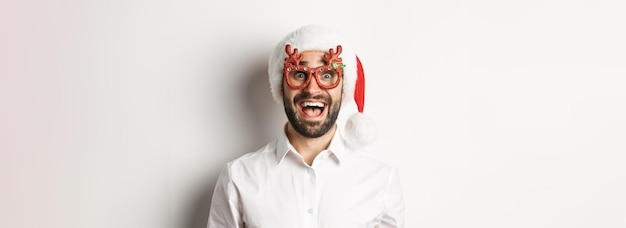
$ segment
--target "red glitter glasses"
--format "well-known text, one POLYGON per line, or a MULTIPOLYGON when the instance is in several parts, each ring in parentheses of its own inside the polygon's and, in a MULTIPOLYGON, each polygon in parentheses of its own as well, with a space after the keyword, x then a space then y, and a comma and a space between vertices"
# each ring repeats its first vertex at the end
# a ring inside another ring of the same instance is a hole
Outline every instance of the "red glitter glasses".
POLYGON ((331 47, 328 53, 323 54, 323 59, 327 65, 312 68, 304 66, 300 66, 300 61, 303 59, 302 54, 298 54, 298 50, 296 47, 292 52, 290 44, 286 44, 285 49, 288 56, 285 60, 283 74, 288 86, 292 89, 296 90, 304 88, 309 85, 310 82, 313 75, 319 87, 323 89, 331 89, 337 87, 341 81, 344 64, 342 64, 342 58, 339 57, 342 51, 342 46, 338 44, 336 53, 331 47))

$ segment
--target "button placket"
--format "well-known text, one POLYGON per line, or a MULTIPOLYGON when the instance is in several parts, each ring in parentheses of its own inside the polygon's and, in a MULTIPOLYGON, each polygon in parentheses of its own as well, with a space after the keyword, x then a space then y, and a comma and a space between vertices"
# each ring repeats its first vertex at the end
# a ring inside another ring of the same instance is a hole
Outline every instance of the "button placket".
POLYGON ((305 205, 304 209, 305 221, 306 227, 316 227, 317 222, 316 221, 315 211, 317 191, 315 169, 311 167, 307 167, 305 178, 306 182, 305 191, 305 200, 304 198, 305 205))

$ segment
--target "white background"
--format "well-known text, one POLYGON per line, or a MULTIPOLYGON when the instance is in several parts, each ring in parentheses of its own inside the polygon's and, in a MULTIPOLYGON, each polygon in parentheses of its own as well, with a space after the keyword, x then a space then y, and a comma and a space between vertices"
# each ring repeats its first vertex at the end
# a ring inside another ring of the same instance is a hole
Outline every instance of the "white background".
POLYGON ((625 228, 626 224, 626 2, 618 0, 472 1, 436 0, 410 1, 208 1, 192 0, 32 1, 2 0, 0 10, 0 227, 205 228, 213 187, 221 165, 274 139, 286 119, 281 107, 272 100, 266 75, 266 59, 277 42, 289 31, 309 23, 333 24, 349 35, 365 67, 367 86, 365 110, 379 125, 379 139, 371 148, 378 156, 400 168, 406 200, 407 227, 449 228, 470 227, 562 227, 625 228))

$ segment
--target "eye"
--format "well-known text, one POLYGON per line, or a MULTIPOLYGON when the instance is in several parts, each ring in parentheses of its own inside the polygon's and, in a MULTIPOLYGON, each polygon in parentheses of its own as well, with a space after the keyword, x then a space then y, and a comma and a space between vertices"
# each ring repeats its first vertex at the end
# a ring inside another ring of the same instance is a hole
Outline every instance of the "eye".
POLYGON ((334 76, 330 73, 324 73, 322 76, 323 79, 329 79, 333 77, 334 76))
POLYGON ((296 74, 295 72, 295 77, 299 79, 305 79, 307 77, 305 73, 303 72, 297 72, 296 74))

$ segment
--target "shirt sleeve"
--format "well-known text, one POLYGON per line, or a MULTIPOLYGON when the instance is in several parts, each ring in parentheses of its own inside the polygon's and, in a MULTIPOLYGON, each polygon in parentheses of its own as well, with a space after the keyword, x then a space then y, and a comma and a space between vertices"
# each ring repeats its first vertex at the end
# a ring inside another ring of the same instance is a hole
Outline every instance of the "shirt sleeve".
POLYGON ((390 177, 388 188, 385 195, 385 208, 381 223, 379 228, 404 228, 404 205, 403 194, 400 181, 398 169, 394 168, 390 177))
POLYGON ((241 210, 239 202, 239 195, 232 178, 232 173, 230 169, 230 165, 226 165, 222 170, 218 178, 213 194, 211 203, 207 228, 221 228, 225 227, 234 228, 242 228, 244 227, 241 210))

